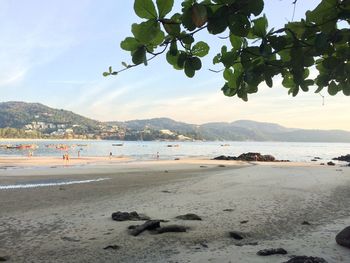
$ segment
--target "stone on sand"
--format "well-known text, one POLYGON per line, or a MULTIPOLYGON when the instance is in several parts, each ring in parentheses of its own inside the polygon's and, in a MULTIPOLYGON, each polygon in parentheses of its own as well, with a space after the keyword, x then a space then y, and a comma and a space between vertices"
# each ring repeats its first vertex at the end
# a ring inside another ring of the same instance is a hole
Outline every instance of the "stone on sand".
POLYGON ((202 220, 202 218, 197 215, 192 213, 189 213, 187 214, 176 216, 177 219, 186 220, 202 220))
POLYGON ((350 248, 350 226, 348 226, 336 235, 336 241, 338 245, 345 247, 350 248))

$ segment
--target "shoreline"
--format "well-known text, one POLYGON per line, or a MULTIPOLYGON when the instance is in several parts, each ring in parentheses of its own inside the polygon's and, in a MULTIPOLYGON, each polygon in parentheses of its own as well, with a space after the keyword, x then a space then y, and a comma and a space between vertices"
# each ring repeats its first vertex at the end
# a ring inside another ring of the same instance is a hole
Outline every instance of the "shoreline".
POLYGON ((62 185, 23 189, 0 190, 0 256, 9 256, 12 262, 117 262, 151 262, 228 262, 233 259, 238 263, 278 263, 288 261, 288 255, 304 255, 322 257, 331 263, 346 262, 349 251, 335 244, 334 238, 337 232, 350 224, 350 192, 350 168, 343 168, 300 163, 249 163, 234 161, 216 161, 205 159, 182 159, 163 161, 99 162, 88 165, 51 168, 46 166, 36 167, 32 169, 13 169, 1 170, 0 185, 27 184, 73 180, 81 181, 88 180, 109 179, 82 184, 62 185), (177 224, 189 227, 187 233, 169 233, 155 235, 146 231, 137 237, 130 236, 127 229, 129 225, 140 224, 144 222, 118 222, 111 220, 111 214, 117 211, 136 211, 156 219, 170 220, 165 225, 177 224), (258 257, 256 251, 272 247, 284 247, 289 253, 285 256, 258 257), (182 221, 174 217, 187 213, 195 213, 201 217, 202 221, 182 221), (240 231, 248 234, 247 240, 237 241, 229 236, 229 231, 240 231), (102 249, 110 245, 119 247, 115 250, 102 249), (311 225, 302 225, 302 221, 308 221, 311 225))

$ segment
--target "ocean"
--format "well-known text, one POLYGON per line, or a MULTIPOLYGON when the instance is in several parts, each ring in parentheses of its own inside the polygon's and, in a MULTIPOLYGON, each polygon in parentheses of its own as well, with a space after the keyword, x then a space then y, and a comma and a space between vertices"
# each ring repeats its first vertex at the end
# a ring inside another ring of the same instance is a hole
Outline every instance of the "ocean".
MULTIPOLYGON (((88 140, 81 141, 73 140, 45 140, 5 141, 0 141, 0 145, 37 144, 38 148, 32 151, 34 156, 60 156, 67 152, 73 157, 78 155, 78 151, 81 156, 109 156, 110 152, 115 156, 125 156, 137 160, 146 160, 155 159, 159 152, 159 159, 168 159, 192 157, 201 158, 212 158, 221 155, 239 156, 241 153, 252 152, 259 152, 262 154, 270 154, 281 160, 309 162, 315 157, 320 157, 322 163, 340 155, 350 154, 350 143, 316 143, 294 142, 203 142, 199 141, 193 142, 133 141, 121 141, 88 140), (58 150, 55 146, 60 144, 68 145, 69 149, 58 150)), ((30 150, 10 149, 0 148, 0 156, 27 156, 30 150)))

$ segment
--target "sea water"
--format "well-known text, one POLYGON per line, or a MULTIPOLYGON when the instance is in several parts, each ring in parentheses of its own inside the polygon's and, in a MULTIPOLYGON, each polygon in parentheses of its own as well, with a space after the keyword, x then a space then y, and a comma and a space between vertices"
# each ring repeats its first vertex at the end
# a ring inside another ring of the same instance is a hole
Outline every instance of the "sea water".
MULTIPOLYGON (((157 152, 159 155, 159 159, 167 160, 177 158, 212 158, 221 155, 239 156, 241 153, 252 152, 259 152, 262 154, 270 154, 274 156, 278 159, 285 160, 308 162, 315 157, 320 157, 324 162, 341 155, 350 154, 350 143, 316 143, 294 142, 207 142, 197 141, 193 142, 143 141, 123 141, 87 140, 81 141, 73 140, 56 140, 54 141, 48 140, 19 141, 0 141, 1 145, 9 144, 13 145, 24 144, 35 144, 39 147, 35 150, 31 150, 34 156, 55 156, 59 157, 68 152, 73 157, 78 157, 78 151, 81 157, 109 156, 110 152, 114 156, 122 156, 129 157, 135 160, 149 160, 157 158, 157 152), (59 150, 54 147, 47 147, 47 145, 59 145, 57 144, 69 145, 69 150, 59 150)), ((0 157, 11 156, 28 156, 29 150, 10 149, 0 148, 0 157)))

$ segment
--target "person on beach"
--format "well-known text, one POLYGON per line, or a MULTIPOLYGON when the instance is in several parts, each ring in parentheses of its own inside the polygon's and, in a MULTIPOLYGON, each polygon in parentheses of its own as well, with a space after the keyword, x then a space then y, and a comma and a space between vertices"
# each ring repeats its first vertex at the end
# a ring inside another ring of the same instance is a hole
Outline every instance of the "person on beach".
POLYGON ((112 152, 110 152, 109 155, 109 159, 112 159, 112 152))
POLYGON ((80 150, 78 150, 78 158, 80 158, 80 150))
POLYGON ((157 160, 159 160, 159 152, 157 152, 156 157, 157 160))

